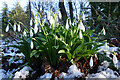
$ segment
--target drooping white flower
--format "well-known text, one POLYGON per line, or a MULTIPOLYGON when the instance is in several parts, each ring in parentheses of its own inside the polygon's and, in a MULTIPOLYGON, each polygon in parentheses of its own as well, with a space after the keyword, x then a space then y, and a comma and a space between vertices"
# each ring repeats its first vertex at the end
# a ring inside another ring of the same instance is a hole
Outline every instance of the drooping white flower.
POLYGON ((16 24, 14 22, 13 30, 16 31, 16 24))
POLYGON ((66 28, 68 31, 69 28, 68 19, 66 22, 66 28))
POLYGON ((32 26, 33 25, 32 18, 30 21, 30 26, 32 26))
POLYGON ((35 23, 34 30, 35 33, 39 32, 38 31, 37 23, 35 23))
POLYGON ((34 46, 33 45, 33 41, 31 41, 31 48, 32 50, 34 46))
POLYGON ((82 29, 84 33, 85 29, 85 28, 82 22, 82 20, 80 20, 80 25, 79 23, 78 27, 81 31, 82 29))
POLYGON ((30 29, 30 37, 34 36, 33 35, 32 29, 30 29))
POLYGON ((71 59, 71 63, 74 64, 73 59, 71 59))
POLYGON ((113 55, 113 61, 115 65, 119 62, 118 61, 116 55, 113 55))
POLYGON ((69 20, 69 24, 71 25, 71 20, 69 20))
POLYGON ((103 33, 105 36, 106 33, 104 27, 103 28, 103 33))
POLYGON ((59 18, 62 19, 62 15, 60 11, 59 12, 59 18))
POLYGON ((95 54, 95 58, 98 59, 97 54, 95 54))
POLYGON ((81 40, 83 37, 81 30, 80 29, 79 36, 81 40))
POLYGON ((23 35, 26 36, 27 36, 26 31, 24 29, 23 35))
POLYGON ((90 67, 93 67, 93 58, 91 56, 90 61, 90 67))
POLYGON ((18 30, 20 33, 21 28, 19 23, 18 26, 18 30))
POLYGON ((83 20, 85 20, 85 16, 83 11, 83 20))
POLYGON ((105 50, 107 50, 107 46, 108 48, 107 43, 107 42, 106 40, 104 47, 105 50))
POLYGON ((49 12, 48 10, 48 14, 47 17, 49 21, 51 17, 51 15, 50 10, 49 12))
POLYGON ((5 30, 7 33, 9 30, 9 26, 8 24, 5 30))
POLYGON ((53 17, 54 16, 51 16, 49 22, 50 20, 50 24, 54 26, 52 27, 55 27, 55 21, 53 17))

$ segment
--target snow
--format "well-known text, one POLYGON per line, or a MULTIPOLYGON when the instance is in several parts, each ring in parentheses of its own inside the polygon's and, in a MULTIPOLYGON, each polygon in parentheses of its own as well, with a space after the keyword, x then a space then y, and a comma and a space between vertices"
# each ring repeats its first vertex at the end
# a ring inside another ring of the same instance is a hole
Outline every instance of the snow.
POLYGON ((42 78, 49 78, 49 80, 52 76, 52 73, 46 73, 43 75, 39 77, 42 78))
POLYGON ((98 73, 92 74, 88 74, 86 78, 89 80, 89 78, 119 78, 119 75, 117 72, 112 70, 113 69, 108 68, 109 66, 109 62, 105 61, 101 63, 103 65, 98 67, 99 69, 98 68, 98 73), (118 75, 115 75, 115 73, 118 74, 118 75))
POLYGON ((14 78, 27 78, 25 77, 29 75, 29 70, 30 72, 31 68, 27 66, 24 67, 19 71, 16 72, 14 78))

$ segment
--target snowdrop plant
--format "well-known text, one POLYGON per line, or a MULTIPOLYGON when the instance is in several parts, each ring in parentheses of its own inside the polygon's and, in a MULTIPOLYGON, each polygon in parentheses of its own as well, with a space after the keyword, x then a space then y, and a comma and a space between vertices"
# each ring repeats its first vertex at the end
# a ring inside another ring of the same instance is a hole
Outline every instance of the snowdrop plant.
POLYGON ((80 25, 79 23, 78 27, 81 31, 82 29, 84 33, 85 32, 85 28, 82 22, 82 20, 80 20, 80 25))
POLYGON ((80 29, 79 36, 81 40, 83 38, 81 30, 80 29))
POLYGON ((30 26, 34 25, 33 24, 32 19, 30 19, 30 26))
POLYGON ((92 69, 93 65, 93 58, 91 56, 90 61, 90 66, 92 69))
POLYGON ((69 27, 68 20, 67 18, 66 24, 66 28, 68 31, 69 27))
MULTIPOLYGON (((92 32, 94 31, 86 30, 85 32, 85 28, 81 20, 79 24, 80 25, 73 25, 71 24, 69 28, 68 18, 65 25, 57 24, 56 26, 55 16, 56 14, 52 12, 51 13, 51 9, 48 14, 48 19, 51 25, 50 25, 46 23, 44 24, 43 20, 41 16, 41 14, 39 14, 41 21, 35 19, 36 21, 32 21, 36 23, 37 22, 40 24, 41 30, 40 32, 37 31, 31 27, 30 30, 27 30, 26 33, 24 32, 27 36, 20 37, 21 42, 19 42, 17 43, 21 45, 14 45, 10 47, 14 47, 17 48, 25 55, 25 59, 28 61, 28 65, 34 68, 32 64, 36 65, 40 62, 34 63, 33 59, 40 61, 41 60, 42 62, 42 58, 45 57, 47 58, 47 60, 54 69, 57 69, 60 60, 60 56, 65 55, 66 55, 69 62, 70 62, 72 58, 75 61, 77 61, 82 57, 88 58, 93 54, 97 52, 99 46, 101 46, 102 45, 97 43, 99 42, 94 42, 90 34, 94 33, 92 32), (51 26, 52 28, 49 27, 51 26), (91 46, 94 45, 93 47, 91 46), (34 49, 33 47, 34 45, 34 49), (54 55, 54 59, 53 57, 54 55)), ((93 65, 92 61, 91 63, 91 67, 93 65)), ((75 24, 77 24, 76 22, 75 24)), ((37 30, 37 27, 36 28, 37 30)))
POLYGON ((31 48, 32 50, 34 46, 32 45, 34 45, 32 40, 31 42, 31 48))
POLYGON ((103 35, 107 34, 106 33, 104 27, 103 28, 103 35))
POLYGON ((14 23, 14 25, 13 30, 16 31, 16 23, 14 23))
POLYGON ((108 46, 107 45, 107 41, 105 41, 104 49, 107 50, 108 46))
POLYGON ((24 29, 23 36, 27 36, 27 34, 25 30, 24 29))
POLYGON ((59 18, 62 19, 62 15, 60 11, 59 11, 58 15, 59 13, 59 18))
POLYGON ((18 32, 20 32, 21 28, 19 23, 18 26, 18 32))
POLYGON ((50 23, 53 27, 54 29, 55 25, 55 21, 53 17, 54 16, 51 16, 49 22, 50 20, 50 23))
POLYGON ((33 35, 33 32, 31 28, 30 30, 30 37, 34 36, 33 35))
POLYGON ((85 16, 83 11, 82 13, 84 14, 82 14, 83 18, 83 20, 85 20, 85 16))
POLYGON ((117 58, 115 54, 113 54, 113 61, 115 65, 116 68, 117 66, 116 65, 118 62, 117 58))
POLYGON ((8 24, 5 30, 7 33, 9 30, 9 24, 8 24))

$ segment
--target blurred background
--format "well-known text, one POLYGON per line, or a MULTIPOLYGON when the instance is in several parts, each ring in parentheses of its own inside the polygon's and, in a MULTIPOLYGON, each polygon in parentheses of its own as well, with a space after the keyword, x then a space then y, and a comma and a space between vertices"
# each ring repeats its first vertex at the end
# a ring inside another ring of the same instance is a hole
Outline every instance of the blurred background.
MULTIPOLYGON (((80 15, 83 11, 87 20, 83 21, 84 25, 89 29, 95 29, 96 34, 97 33, 101 31, 103 27, 104 27, 106 31, 106 35, 103 37, 104 36, 99 37, 102 39, 106 39, 109 41, 110 38, 115 38, 119 40, 120 42, 120 2, 90 2, 86 0, 83 1, 85 2, 82 2, 78 0, 62 0, 64 1, 58 0, 47 0, 49 1, 41 0, 0 0, 0 33, 2 37, 8 35, 10 35, 4 31, 8 23, 8 21, 14 25, 14 19, 15 21, 19 21, 23 23, 24 23, 25 26, 29 28, 29 23, 32 16, 33 20, 38 11, 41 14, 43 19, 45 23, 48 23, 47 15, 49 10, 52 8, 53 12, 58 12, 56 11, 60 10, 62 15, 62 20, 60 21, 62 25, 64 25, 66 24, 66 20, 69 16, 71 20, 71 22, 76 21, 80 19, 80 15)), ((12 31, 14 30, 10 29, 11 32, 14 32, 12 31)), ((40 21, 39 15, 38 18, 40 21)))

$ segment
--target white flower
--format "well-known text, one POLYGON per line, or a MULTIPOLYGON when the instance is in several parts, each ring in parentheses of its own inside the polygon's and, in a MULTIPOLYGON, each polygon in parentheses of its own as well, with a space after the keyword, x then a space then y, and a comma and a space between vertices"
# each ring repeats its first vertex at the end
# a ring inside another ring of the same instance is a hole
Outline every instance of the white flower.
POLYGON ((74 64, 73 59, 71 59, 71 63, 74 64))
POLYGON ((55 27, 55 22, 53 17, 51 15, 49 22, 50 20, 50 24, 54 26, 52 27, 55 27))
POLYGON ((20 24, 19 23, 18 28, 19 33, 21 29, 20 24))
POLYGON ((33 35, 32 28, 30 31, 30 37, 34 36, 33 35))
POLYGON ((31 49, 33 49, 33 41, 31 41, 31 49))
POLYGON ((31 18, 30 22, 30 26, 32 26, 33 25, 32 20, 31 18))
POLYGON ((85 20, 85 16, 83 11, 83 20, 85 20))
POLYGON ((59 12, 59 18, 62 19, 62 15, 60 11, 59 12))
POLYGON ((118 61, 116 55, 113 55, 113 61, 115 65, 119 62, 118 61))
POLYGON ((95 54, 95 58, 98 59, 97 54, 95 54))
POLYGON ((35 17, 35 21, 34 32, 37 33, 38 32, 37 21, 37 14, 35 17))
POLYGON ((7 33, 9 30, 9 26, 8 24, 5 30, 7 33))
POLYGON ((82 29, 84 33, 85 29, 85 28, 81 20, 80 19, 80 25, 79 23, 78 27, 81 31, 82 29))
POLYGON ((48 10, 48 14, 47 17, 49 21, 51 17, 51 16, 50 12, 48 10))
POLYGON ((103 33, 105 36, 106 33, 104 27, 103 28, 103 33))
POLYGON ((34 32, 37 33, 38 31, 37 23, 35 23, 34 32))
POLYGON ((14 25, 13 30, 16 31, 16 24, 14 22, 14 25))
POLYGON ((107 50, 107 42, 106 40, 104 47, 105 50, 107 50))
POLYGON ((23 35, 26 36, 27 36, 26 31, 24 29, 23 35))
POLYGON ((68 19, 66 22, 66 28, 68 31, 69 28, 68 19))
POLYGON ((93 67, 93 58, 91 56, 90 63, 90 67, 93 67))
POLYGON ((80 29, 79 36, 81 40, 83 37, 81 30, 80 29))
POLYGON ((71 25, 71 20, 69 20, 69 24, 71 25))

